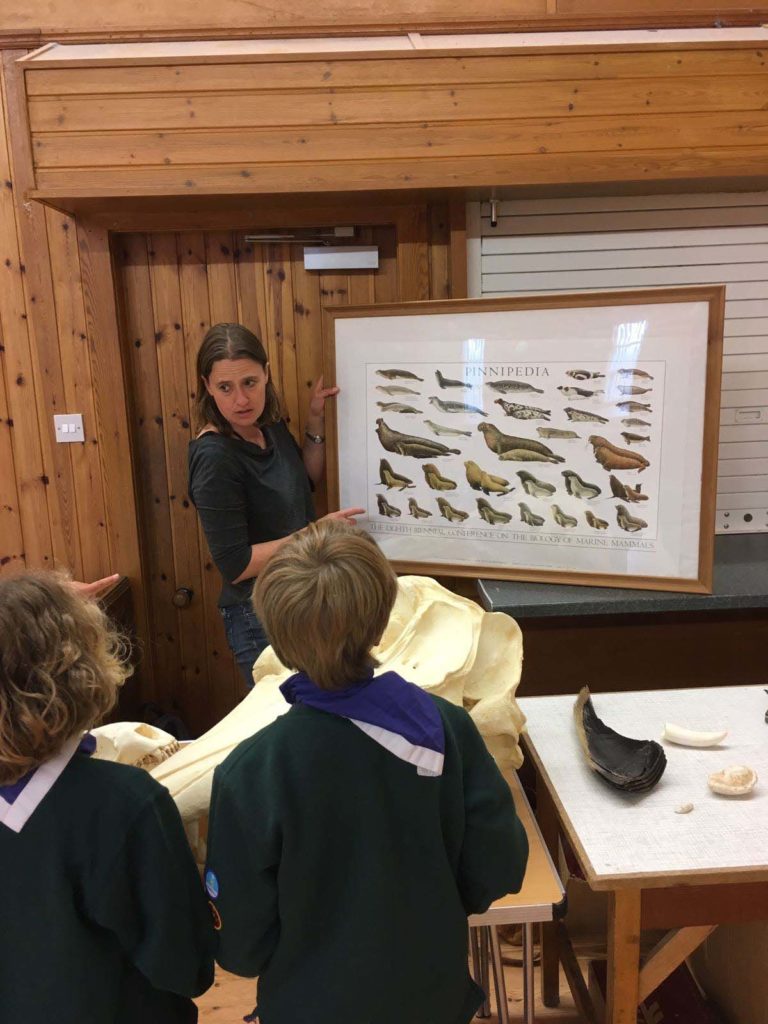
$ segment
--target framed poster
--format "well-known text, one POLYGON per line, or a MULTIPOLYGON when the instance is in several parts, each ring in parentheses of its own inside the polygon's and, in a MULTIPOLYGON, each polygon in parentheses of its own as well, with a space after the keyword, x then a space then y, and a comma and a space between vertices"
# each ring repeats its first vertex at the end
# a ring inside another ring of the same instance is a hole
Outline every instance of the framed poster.
POLYGON ((325 377, 342 389, 328 426, 330 499, 340 506, 365 506, 368 515, 363 522, 399 571, 700 592, 711 591, 724 289, 711 286, 658 290, 326 308, 325 377))

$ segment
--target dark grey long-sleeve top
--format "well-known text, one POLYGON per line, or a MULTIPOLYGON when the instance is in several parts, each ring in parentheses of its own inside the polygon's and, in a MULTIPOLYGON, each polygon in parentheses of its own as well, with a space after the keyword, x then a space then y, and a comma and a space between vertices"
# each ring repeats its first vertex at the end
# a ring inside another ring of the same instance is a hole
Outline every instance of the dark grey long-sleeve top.
POLYGON ((212 557, 223 578, 219 607, 225 607, 249 601, 254 579, 233 583, 250 562, 252 545, 282 538, 305 526, 316 518, 309 481, 299 448, 283 421, 263 428, 266 443, 265 450, 243 439, 209 432, 189 443, 189 494, 197 509, 212 557))

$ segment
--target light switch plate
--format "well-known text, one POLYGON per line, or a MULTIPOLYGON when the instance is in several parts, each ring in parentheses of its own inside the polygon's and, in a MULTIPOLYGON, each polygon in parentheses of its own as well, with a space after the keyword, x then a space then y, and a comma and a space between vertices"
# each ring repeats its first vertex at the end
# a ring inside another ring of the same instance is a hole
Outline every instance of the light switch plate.
POLYGON ((58 414, 54 416, 55 433, 57 442, 64 443, 68 443, 77 442, 84 443, 85 440, 82 414, 58 414))

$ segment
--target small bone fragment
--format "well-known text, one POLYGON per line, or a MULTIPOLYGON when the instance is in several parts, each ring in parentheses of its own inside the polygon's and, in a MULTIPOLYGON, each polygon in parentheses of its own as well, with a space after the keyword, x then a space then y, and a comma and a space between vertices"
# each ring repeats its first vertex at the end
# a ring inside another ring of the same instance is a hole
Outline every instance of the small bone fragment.
POLYGON ((745 766, 732 766, 719 772, 713 773, 708 778, 709 787, 715 792, 722 795, 733 796, 743 795, 751 791, 757 783, 757 774, 752 768, 745 766))
POLYGON ((694 809, 694 803, 686 803, 679 806, 675 809, 675 814, 686 814, 690 812, 694 809))
POLYGON ((708 731, 696 731, 668 722, 663 726, 662 739, 678 745, 702 748, 714 746, 723 741, 728 734, 728 730, 708 731))

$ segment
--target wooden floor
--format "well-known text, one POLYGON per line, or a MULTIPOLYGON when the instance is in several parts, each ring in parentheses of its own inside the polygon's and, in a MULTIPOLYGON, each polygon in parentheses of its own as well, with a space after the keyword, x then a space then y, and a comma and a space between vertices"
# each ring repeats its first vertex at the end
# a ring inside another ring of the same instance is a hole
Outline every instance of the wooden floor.
MULTIPOLYGON (((236 977, 218 969, 214 986, 197 1002, 200 1009, 200 1024, 236 1024, 254 1008, 255 981, 236 977)), ((555 1022, 559 1024, 583 1024, 583 1018, 577 1013, 565 979, 561 976, 561 1006, 555 1010, 542 1007, 539 997, 536 1001, 536 1021, 555 1022)), ((522 1020, 522 972, 520 968, 506 964, 505 975, 511 1022, 517 1024, 522 1020)), ((504 958, 519 958, 519 949, 503 946, 504 958)), ((535 982, 538 997, 539 974, 537 965, 535 976, 535 982)), ((497 1018, 495 1014, 487 1020, 487 1024, 496 1024, 497 1018)))

